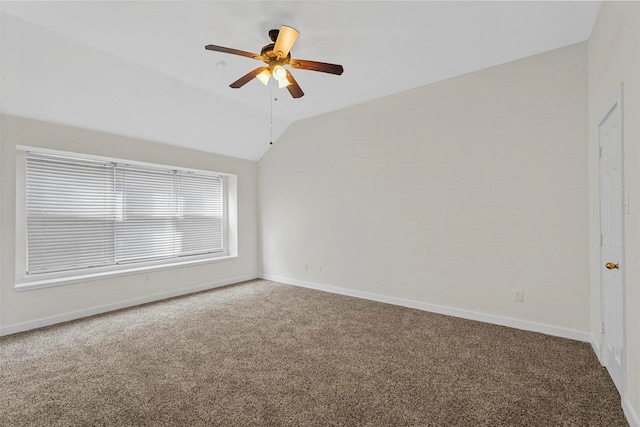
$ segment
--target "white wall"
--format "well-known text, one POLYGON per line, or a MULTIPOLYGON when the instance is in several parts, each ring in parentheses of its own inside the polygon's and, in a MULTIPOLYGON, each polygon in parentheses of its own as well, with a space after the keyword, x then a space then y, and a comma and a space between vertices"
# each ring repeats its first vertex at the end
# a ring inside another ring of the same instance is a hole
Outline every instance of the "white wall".
POLYGON ((599 331, 601 319, 600 258, 599 235, 598 136, 598 126, 606 109, 610 107, 616 95, 620 93, 620 84, 624 82, 623 111, 624 187, 630 202, 630 212, 625 217, 625 260, 624 264, 626 301, 626 325, 627 389, 623 405, 628 416, 636 425, 640 425, 640 310, 640 266, 637 261, 640 257, 640 2, 604 1, 589 43, 589 145, 590 243, 591 327, 598 342, 600 341, 599 331))
POLYGON ((0 232, 2 236, 0 271, 0 332, 9 333, 150 300, 254 278, 258 276, 257 239, 257 176, 258 162, 239 159, 156 143, 7 115, 1 115, 1 173, 0 232), (189 168, 233 174, 237 175, 238 191, 238 257, 231 260, 188 267, 176 268, 148 273, 148 282, 144 282, 145 274, 140 274, 19 292, 14 289, 15 265, 15 251, 16 189, 15 185, 16 145, 22 145, 189 168))
POLYGON ((550 326, 544 331, 582 339, 589 338, 587 139, 587 44, 582 43, 298 122, 292 125, 260 162, 260 214, 262 266, 265 277, 317 287, 337 287, 346 293, 376 295, 449 308, 458 313, 487 315, 492 321, 538 329, 539 324, 550 326), (513 302, 513 289, 524 290, 524 303, 513 302))

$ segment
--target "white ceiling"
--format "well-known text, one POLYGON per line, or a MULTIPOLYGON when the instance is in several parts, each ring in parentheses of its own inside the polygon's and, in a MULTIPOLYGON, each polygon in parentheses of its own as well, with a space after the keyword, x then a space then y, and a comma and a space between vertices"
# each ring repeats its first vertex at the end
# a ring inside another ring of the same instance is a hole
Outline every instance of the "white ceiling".
POLYGON ((450 1, 316 1, 270 2, 263 1, 133 2, 2 2, 2 112, 26 116, 255 160, 268 150, 272 132, 274 140, 294 121, 561 47, 589 39, 600 5, 597 1, 466 2, 450 1), (227 85, 262 63, 248 58, 204 50, 205 44, 215 44, 258 53, 269 42, 268 31, 283 24, 297 28, 301 32, 291 57, 342 64, 345 70, 342 76, 292 69, 306 96, 293 100, 285 89, 267 88, 255 80, 238 90, 227 85))

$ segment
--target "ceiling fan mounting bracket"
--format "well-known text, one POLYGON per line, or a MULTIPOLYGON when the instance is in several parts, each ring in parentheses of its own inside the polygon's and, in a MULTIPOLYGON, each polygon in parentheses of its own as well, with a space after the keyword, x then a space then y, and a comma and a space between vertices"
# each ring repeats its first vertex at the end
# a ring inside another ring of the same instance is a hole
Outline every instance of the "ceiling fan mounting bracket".
POLYGON ((279 29, 271 29, 268 34, 271 40, 275 43, 279 34, 279 29))

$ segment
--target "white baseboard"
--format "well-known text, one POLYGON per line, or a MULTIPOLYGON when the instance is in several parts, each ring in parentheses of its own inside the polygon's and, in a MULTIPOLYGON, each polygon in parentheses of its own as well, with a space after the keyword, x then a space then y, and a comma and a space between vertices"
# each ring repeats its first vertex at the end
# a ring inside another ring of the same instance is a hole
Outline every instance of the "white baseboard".
POLYGON ((298 286, 344 295, 380 302, 412 308, 430 312, 509 327, 585 342, 592 342, 592 337, 590 333, 522 320, 471 311, 388 296, 309 282, 271 275, 263 274, 262 279, 298 286))
POLYGON ((160 293, 132 299, 89 308, 21 323, 0 327, 0 336, 13 334, 64 322, 125 308, 165 299, 220 287, 258 278, 258 274, 252 274, 194 286, 160 293))
POLYGON ((627 398, 625 399, 622 404, 623 411, 628 422, 631 427, 640 427, 640 418, 631 405, 627 398))
POLYGON ((597 357, 599 362, 603 364, 602 362, 600 350, 600 343, 593 334, 590 337, 590 343, 594 352, 597 357))
MULTIPOLYGON (((627 397, 621 396, 622 403, 621 405, 625 416, 627 421, 631 427, 640 427, 640 418, 637 412, 635 411, 627 397)), ((604 366, 601 356, 600 350, 602 345, 596 339, 592 334, 591 343, 593 350, 597 357, 600 364, 604 366)))

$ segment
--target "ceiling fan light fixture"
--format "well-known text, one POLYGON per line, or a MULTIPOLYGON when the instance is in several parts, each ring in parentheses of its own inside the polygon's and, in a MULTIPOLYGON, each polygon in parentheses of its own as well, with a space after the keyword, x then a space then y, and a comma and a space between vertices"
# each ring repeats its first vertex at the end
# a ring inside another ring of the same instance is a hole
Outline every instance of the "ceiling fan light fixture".
POLYGON ((262 84, 266 86, 268 84, 271 74, 271 73, 268 68, 267 70, 266 67, 264 70, 259 73, 256 77, 262 84))

